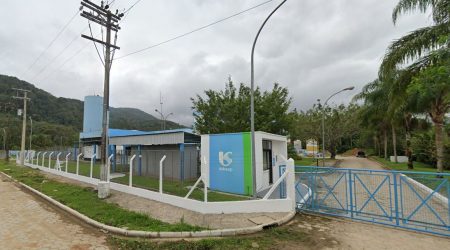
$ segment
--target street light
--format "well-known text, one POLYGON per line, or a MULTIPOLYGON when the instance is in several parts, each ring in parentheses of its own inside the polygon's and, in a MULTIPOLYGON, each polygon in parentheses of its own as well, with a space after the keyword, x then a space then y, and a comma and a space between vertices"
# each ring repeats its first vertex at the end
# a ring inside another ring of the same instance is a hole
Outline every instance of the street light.
POLYGON ((251 115, 251 138, 252 144, 251 142, 252 158, 252 167, 253 179, 252 177, 253 185, 253 198, 256 198, 256 175, 255 142, 255 136, 254 113, 254 54, 256 43, 261 32, 263 28, 272 15, 288 0, 284 0, 273 10, 265 20, 259 29, 253 43, 251 55, 251 105, 250 109, 251 115))
POLYGON ((329 97, 326 100, 323 107, 322 108, 322 147, 322 157, 323 161, 322 165, 325 166, 325 123, 325 112, 324 108, 326 107, 327 103, 331 98, 340 93, 346 91, 350 91, 354 89, 356 87, 352 86, 343 89, 333 94, 329 97))
POLYGON ((165 116, 162 112, 157 109, 155 109, 155 113, 156 111, 159 115, 160 114, 162 121, 162 130, 165 130, 166 128, 166 121, 169 116, 173 115, 173 113, 170 113, 165 116))

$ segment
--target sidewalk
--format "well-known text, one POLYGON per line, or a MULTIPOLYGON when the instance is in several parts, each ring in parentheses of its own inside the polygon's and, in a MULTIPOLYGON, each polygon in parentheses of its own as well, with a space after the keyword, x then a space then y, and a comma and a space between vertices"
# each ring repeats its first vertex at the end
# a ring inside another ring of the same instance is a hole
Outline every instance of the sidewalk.
MULTIPOLYGON (((249 227, 274 222, 288 215, 288 213, 259 213, 237 214, 203 214, 182 208, 159 202, 120 192, 111 189, 111 196, 105 201, 117 204, 123 208, 133 211, 142 213, 159 220, 169 223, 176 223, 182 221, 189 224, 199 226, 210 229, 223 229, 240 228, 249 227)), ((46 176, 51 179, 80 186, 96 188, 96 187, 77 181, 51 174, 42 172, 46 176)))
POLYGON ((98 231, 80 224, 74 221, 70 217, 62 215, 52 207, 41 201, 36 199, 31 195, 23 191, 13 183, 0 176, 0 249, 108 249, 106 241, 106 236, 98 231))

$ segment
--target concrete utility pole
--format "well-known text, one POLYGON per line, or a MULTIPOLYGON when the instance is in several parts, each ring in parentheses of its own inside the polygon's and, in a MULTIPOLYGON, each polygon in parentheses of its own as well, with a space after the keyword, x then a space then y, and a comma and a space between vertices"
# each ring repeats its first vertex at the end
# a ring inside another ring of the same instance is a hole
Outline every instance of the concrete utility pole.
POLYGON ((25 150, 26 136, 26 132, 27 112, 27 101, 31 99, 27 97, 27 94, 31 92, 32 91, 22 89, 18 89, 14 88, 12 89, 17 91, 17 92, 16 96, 13 96, 14 99, 18 99, 23 100, 23 112, 22 117, 23 119, 22 124, 22 129, 21 146, 20 161, 20 165, 24 166, 25 160, 25 150), (23 96, 19 96, 19 92, 23 92, 23 96))
POLYGON ((30 121, 30 133, 29 150, 32 150, 32 141, 33 125, 31 116, 29 117, 30 121))
MULTIPOLYGON (((99 43, 105 47, 105 56, 102 62, 104 65, 104 84, 103 107, 102 134, 101 149, 101 162, 100 181, 98 185, 98 198, 107 198, 110 193, 109 183, 107 178, 108 168, 107 160, 108 158, 108 138, 109 116, 109 95, 110 75, 110 71, 112 63, 111 48, 118 50, 121 48, 111 43, 111 31, 115 31, 115 42, 117 38, 117 33, 120 29, 118 23, 123 15, 123 13, 119 14, 117 9, 114 15, 109 8, 109 5, 105 5, 102 0, 100 6, 88 0, 82 0, 80 11, 84 7, 90 11, 83 11, 80 15, 88 20, 96 23, 106 28, 106 40, 104 41, 92 37, 92 31, 91 36, 81 35, 84 38, 93 41, 94 43, 99 43)), ((97 53, 100 55, 97 49, 97 53)))

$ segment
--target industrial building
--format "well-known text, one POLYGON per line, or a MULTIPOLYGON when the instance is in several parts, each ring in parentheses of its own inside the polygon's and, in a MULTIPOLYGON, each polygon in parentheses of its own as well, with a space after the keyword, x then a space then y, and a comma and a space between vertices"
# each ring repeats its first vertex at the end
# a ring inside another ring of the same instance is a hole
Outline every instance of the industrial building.
MULTIPOLYGON (((135 163, 133 167, 133 174, 141 176, 159 177, 159 163, 164 154, 166 158, 164 162, 163 175, 164 179, 177 180, 192 180, 197 178, 200 173, 199 167, 200 140, 200 136, 195 134, 191 129, 181 129, 158 131, 147 131, 112 129, 108 129, 109 140, 108 155, 114 154, 112 166, 112 172, 128 170, 122 166, 128 166, 129 160, 132 155, 136 155, 135 163)), ((85 160, 94 157, 99 160, 102 157, 100 153, 102 126, 102 108, 103 98, 99 96, 86 96, 84 102, 84 109, 83 132, 80 133, 80 139, 81 151, 85 160)))

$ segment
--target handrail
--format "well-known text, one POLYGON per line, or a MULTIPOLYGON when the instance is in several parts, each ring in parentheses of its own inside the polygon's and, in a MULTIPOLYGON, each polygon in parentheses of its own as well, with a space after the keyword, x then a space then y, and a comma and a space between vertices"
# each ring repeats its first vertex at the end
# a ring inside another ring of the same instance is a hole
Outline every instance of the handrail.
POLYGON ((132 187, 132 180, 133 164, 133 160, 135 159, 136 155, 137 154, 133 155, 129 162, 130 167, 129 172, 129 186, 132 187))
POLYGON ((278 179, 272 186, 263 198, 263 200, 267 200, 270 196, 280 184, 286 177, 288 173, 288 170, 286 170, 278 179))
POLYGON ((66 158, 65 167, 65 171, 67 174, 68 170, 68 157, 72 154, 70 152, 66 155, 65 160, 66 158))
POLYGON ((159 191, 162 195, 163 191, 163 187, 162 189, 163 183, 163 162, 165 161, 166 157, 166 155, 164 155, 160 161, 159 176, 159 191))
POLYGON ((79 165, 80 157, 84 154, 80 153, 77 157, 76 173, 76 175, 79 175, 79 165))
POLYGON ((91 158, 90 171, 90 177, 92 180, 93 176, 93 162, 97 155, 95 154, 93 154, 91 158))

